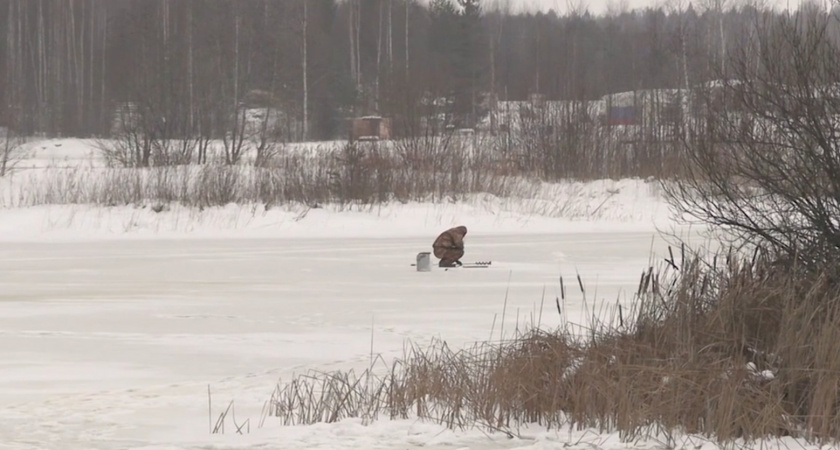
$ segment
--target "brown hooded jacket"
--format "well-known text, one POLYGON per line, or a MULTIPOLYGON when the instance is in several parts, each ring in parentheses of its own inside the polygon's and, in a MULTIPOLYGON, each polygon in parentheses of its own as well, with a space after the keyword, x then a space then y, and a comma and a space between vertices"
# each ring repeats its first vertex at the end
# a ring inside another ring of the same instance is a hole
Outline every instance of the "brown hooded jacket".
POLYGON ((450 262, 458 261, 464 254, 464 238, 467 233, 467 228, 464 226, 458 226, 445 231, 437 237, 433 244, 434 255, 443 261, 450 262))

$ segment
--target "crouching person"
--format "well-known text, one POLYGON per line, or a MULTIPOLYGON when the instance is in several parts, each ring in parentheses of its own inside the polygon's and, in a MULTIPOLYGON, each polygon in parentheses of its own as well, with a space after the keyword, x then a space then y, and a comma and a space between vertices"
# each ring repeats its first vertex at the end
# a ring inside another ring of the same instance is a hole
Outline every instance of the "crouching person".
POLYGON ((453 267, 462 265, 460 260, 464 254, 464 238, 467 233, 467 228, 464 226, 458 226, 445 231, 438 236, 433 244, 434 256, 440 259, 439 267, 453 267))

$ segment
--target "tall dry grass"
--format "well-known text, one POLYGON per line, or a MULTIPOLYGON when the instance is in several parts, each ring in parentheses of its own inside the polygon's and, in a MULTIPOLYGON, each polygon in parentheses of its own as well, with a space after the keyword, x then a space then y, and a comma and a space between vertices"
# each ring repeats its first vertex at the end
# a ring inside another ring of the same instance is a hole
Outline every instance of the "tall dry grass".
POLYGON ((686 433, 700 435, 719 442, 754 442, 758 439, 791 436, 819 443, 837 442, 840 433, 840 283, 821 273, 806 274, 757 257, 743 258, 721 253, 709 259, 686 257, 642 274, 634 306, 629 310, 618 309, 613 316, 588 324, 588 333, 572 333, 570 327, 548 331, 532 327, 507 340, 482 342, 457 351, 438 340, 425 347, 414 345, 388 367, 361 373, 310 373, 278 386, 269 402, 264 420, 278 420, 287 425, 354 418, 418 418, 433 420, 453 428, 478 426, 516 436, 521 425, 536 423, 549 428, 570 427, 616 432, 626 441, 653 437, 673 442, 676 436, 686 433))
MULTIPOLYGON (((476 157, 474 153, 461 148, 423 153, 420 158, 412 158, 407 148, 384 147, 370 142, 332 148, 313 154, 288 152, 258 166, 248 165, 199 165, 140 168, 98 168, 48 169, 20 174, 14 181, 11 192, 5 194, 7 206, 26 206, 64 204, 87 204, 111 206, 153 202, 176 202, 187 206, 206 207, 237 203, 286 204, 290 203, 321 204, 377 204, 392 201, 434 201, 457 200, 465 195, 480 192, 507 198, 515 193, 528 194, 521 189, 529 187, 520 178, 498 171, 490 157, 476 157)), ((430 144, 431 151, 438 147, 430 144)))
POLYGON ((506 103, 498 112, 504 125, 490 144, 506 156, 511 165, 547 180, 571 178, 586 179, 640 177, 669 177, 679 172, 682 146, 681 137, 686 126, 677 106, 677 98, 665 98, 669 95, 663 93, 646 98, 638 97, 639 124, 630 126, 607 124, 602 106, 586 101, 506 103))
MULTIPOLYGON (((554 140, 535 143, 509 142, 509 137, 447 133, 391 141, 323 144, 315 146, 282 145, 270 157, 260 158, 251 154, 244 155, 240 164, 225 164, 218 154, 218 145, 213 146, 208 164, 166 164, 147 167, 56 167, 22 172, 0 192, 4 206, 29 206, 53 204, 86 204, 110 206, 157 202, 176 202, 186 206, 207 207, 235 203, 260 203, 268 205, 296 203, 316 204, 379 204, 392 201, 454 202, 474 194, 488 194, 503 197, 531 198, 534 185, 544 181, 600 179, 631 174, 595 164, 593 160, 596 146, 571 144, 575 151, 559 151, 554 140), (523 151, 531 156, 523 163, 523 151)), ((603 153, 607 161, 617 161, 615 155, 603 153)), ((178 147, 180 141, 173 141, 169 146, 178 147)), ((649 174, 647 170, 639 169, 638 174, 649 174)))

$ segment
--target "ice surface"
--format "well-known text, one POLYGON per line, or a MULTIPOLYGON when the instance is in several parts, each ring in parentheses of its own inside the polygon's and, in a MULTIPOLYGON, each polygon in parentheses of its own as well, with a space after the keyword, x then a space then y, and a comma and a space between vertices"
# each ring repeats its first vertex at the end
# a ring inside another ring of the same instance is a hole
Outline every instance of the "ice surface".
MULTIPOLYGON (((429 250, 431 238, 138 240, 43 243, 8 243, 0 245, 0 345, 4 350, 0 384, 0 433, 5 444, 24 449, 29 442, 65 448, 122 448, 166 442, 196 442, 234 439, 207 436, 207 385, 211 387, 217 410, 235 398, 238 418, 256 420, 277 379, 310 369, 362 368, 369 362, 371 333, 375 352, 387 358, 400 355, 406 338, 421 344, 436 336, 455 346, 489 337, 495 315, 501 315, 507 292, 506 330, 514 330, 518 313, 521 324, 537 316, 544 287, 547 297, 541 325, 548 328, 561 323, 552 301, 558 293, 560 274, 571 280, 578 271, 587 285, 590 309, 629 299, 641 270, 648 266, 651 248, 662 256, 665 242, 652 231, 627 233, 558 233, 550 235, 467 236, 467 260, 493 260, 492 268, 418 273, 411 265, 417 252, 429 250)), ((569 316, 584 321, 582 295, 571 289, 565 307, 569 316)))
MULTIPOLYGON (((562 323, 553 301, 559 293, 559 276, 566 278, 568 297, 562 306, 567 319, 584 324, 588 315, 630 300, 641 271, 664 256, 666 243, 654 228, 670 229, 669 213, 651 184, 639 179, 552 185, 528 199, 467 198, 456 204, 394 204, 361 210, 311 209, 299 205, 265 210, 259 205, 230 205, 201 212, 176 205, 158 214, 141 205, 102 208, 83 205, 0 208, 0 449, 340 449, 433 449, 664 448, 657 440, 622 445, 615 434, 562 430, 523 429, 521 440, 475 430, 453 431, 428 423, 383 420, 366 426, 357 420, 297 427, 281 427, 270 419, 258 430, 260 411, 278 381, 308 370, 361 369, 368 366, 371 350, 387 359, 400 356, 407 340, 422 344, 439 337, 455 348, 490 336, 493 322, 497 339, 506 296, 505 332, 534 320, 547 329, 562 323), (469 226, 466 261, 493 260, 492 268, 417 273, 411 265, 419 251, 428 251, 436 233, 459 223, 469 226), (212 393, 213 421, 232 399, 238 423, 251 419, 250 434, 209 434, 208 385, 212 393), (586 301, 571 281, 579 273, 587 287, 586 301)), ((25 177, 40 177, 48 169, 99 167, 89 140, 62 139, 33 142, 18 174, 0 181, 1 204, 9 205, 25 177)), ((679 448, 717 448, 704 440, 688 436, 673 444, 679 448)), ((764 448, 813 448, 790 439, 764 448)))

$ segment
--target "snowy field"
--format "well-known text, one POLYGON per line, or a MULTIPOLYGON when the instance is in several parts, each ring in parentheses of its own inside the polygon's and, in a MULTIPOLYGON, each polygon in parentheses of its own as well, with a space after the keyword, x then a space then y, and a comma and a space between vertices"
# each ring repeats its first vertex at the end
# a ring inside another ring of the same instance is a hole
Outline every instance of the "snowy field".
MULTIPOLYGON (((557 295, 559 275, 573 277, 576 269, 597 292, 587 305, 576 292, 566 302, 570 317, 581 317, 586 307, 600 309, 630 295, 641 269, 646 267, 654 233, 638 232, 468 237, 469 258, 493 260, 492 268, 418 273, 410 265, 415 253, 430 246, 427 238, 153 240, 4 244, 0 253, 0 286, 5 294, 0 307, 0 346, 6 350, 0 382, 0 401, 7 406, 0 417, 0 434, 10 448, 33 442, 68 448, 129 448, 166 442, 237 440, 207 437, 207 384, 219 405, 235 398, 238 419, 258 423, 259 411, 279 378, 310 369, 365 368, 369 361, 373 333, 373 351, 387 358, 400 355, 406 338, 421 344, 436 336, 455 346, 489 337, 495 314, 501 316, 507 294, 507 330, 538 314, 544 287, 548 301, 542 316, 543 327, 561 323, 552 300, 557 295)), ((297 448, 308 443, 304 435, 295 442, 273 442, 282 448, 297 448)))
MULTIPOLYGON (((522 429, 522 440, 476 430, 450 431, 430 423, 385 420, 368 425, 356 420, 311 426, 281 427, 268 418, 260 428, 261 410, 279 381, 309 370, 365 369, 373 352, 387 361, 402 354, 406 341, 422 344, 439 337, 455 348, 491 337, 537 321, 544 329, 559 326, 563 320, 587 324, 589 314, 604 315, 618 303, 629 303, 642 271, 666 254, 668 244, 656 229, 674 230, 700 244, 696 232, 670 222, 667 208, 648 184, 638 179, 589 183, 573 191, 583 199, 577 206, 600 214, 577 214, 575 219, 537 216, 499 204, 391 205, 366 211, 284 210, 256 213, 246 205, 195 212, 176 208, 157 214, 144 209, 55 206, 0 209, 0 426, 0 449, 284 449, 317 448, 383 449, 428 448, 433 449, 666 448, 659 440, 622 444, 615 435, 586 431, 522 429), (411 266, 418 251, 429 251, 432 240, 442 229, 463 224, 469 227, 466 261, 493 261, 492 267, 419 273, 411 266), (238 424, 251 420, 247 434, 210 434, 209 427, 232 399, 238 424), (586 297, 570 288, 562 319, 554 306, 561 276, 570 281, 579 273, 587 287, 586 297), (213 404, 208 408, 208 386, 213 404)), ((716 447, 700 438, 679 437, 677 447, 704 449, 716 447)), ((85 162, 84 145, 63 155, 66 161, 85 162)), ((779 441, 769 447, 803 447, 802 443, 779 441)), ((41 160, 40 167, 56 165, 54 160, 41 160)))

